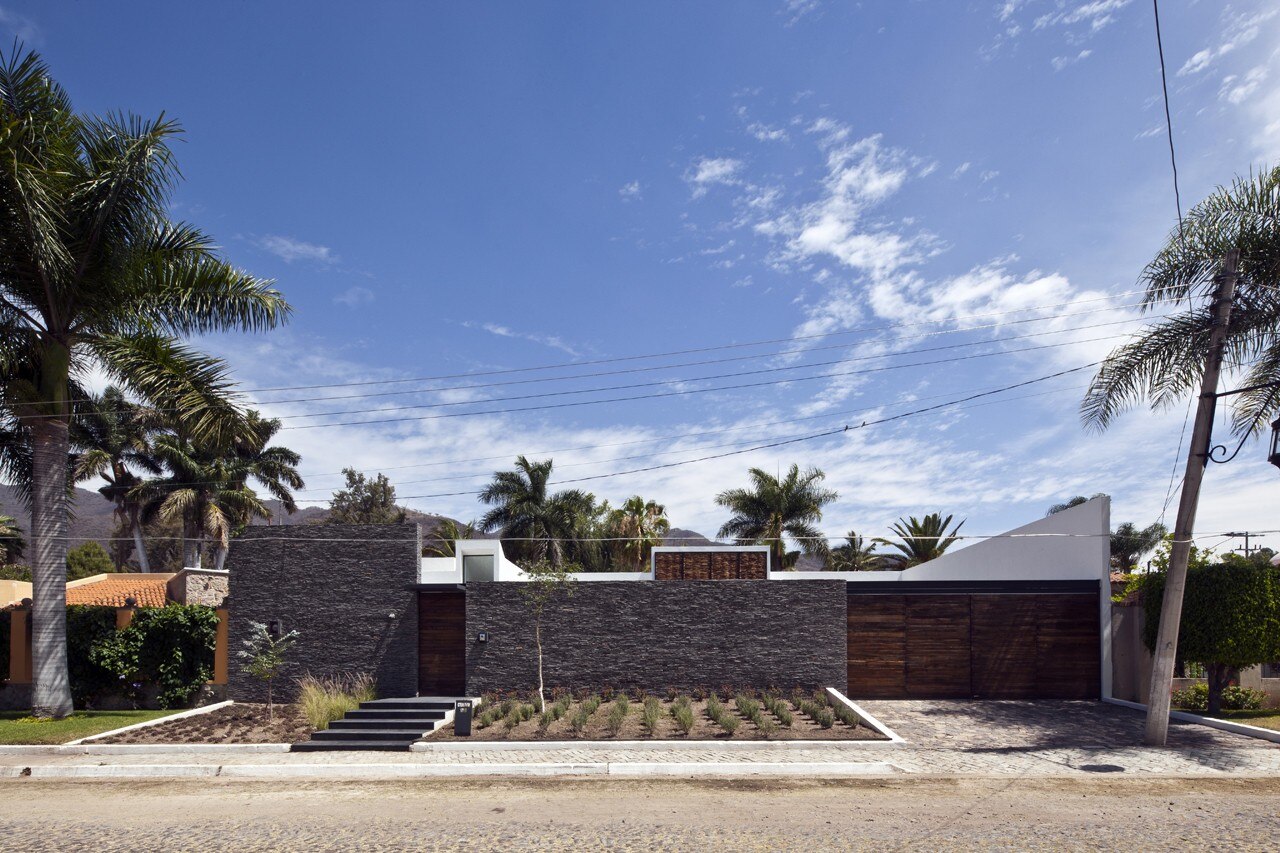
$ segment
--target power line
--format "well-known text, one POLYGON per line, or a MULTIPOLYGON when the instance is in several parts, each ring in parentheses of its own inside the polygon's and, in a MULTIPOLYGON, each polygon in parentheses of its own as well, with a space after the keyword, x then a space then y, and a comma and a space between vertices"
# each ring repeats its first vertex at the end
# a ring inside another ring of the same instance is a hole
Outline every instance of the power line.
POLYGON ((1173 179, 1173 184, 1178 221, 1179 236, 1181 240, 1183 227, 1175 149, 1173 134, 1164 55, 1163 51, 1158 0, 1153 0, 1153 8, 1157 43, 1160 66, 1162 90, 1173 179))
POLYGON ((1055 348, 1081 343, 1088 343, 1127 337, 1121 334, 1053 344, 1047 344, 1013 350, 1004 350, 901 365, 890 365, 851 371, 834 371, 812 376, 790 378, 699 389, 681 389, 657 393, 511 408, 379 419, 285 426, 282 430, 294 430, 407 422, 547 410, 653 399, 763 387, 767 386, 913 368, 1004 355, 1010 355, 1055 348))
MULTIPOLYGON (((551 482, 547 485, 561 485, 591 481, 670 468, 804 442, 904 419, 962 403, 989 396, 1095 367, 1100 362, 1095 362, 935 405, 871 421, 865 421, 857 426, 846 425, 842 427, 798 437, 766 443, 743 449, 678 461, 617 472, 573 478, 551 482)), ((480 492, 456 492, 427 495, 404 496, 402 500, 475 495, 480 492)))
MULTIPOLYGON (((921 321, 884 324, 838 331, 662 352, 524 367, 422 377, 244 389, 244 393, 262 393, 278 391, 306 390, 435 381, 511 374, 669 357, 808 340, 824 339, 839 336, 947 323, 961 323, 969 320, 1005 316, 1033 311, 1061 308, 1106 301, 1137 294, 1145 294, 1146 290, 1131 290, 1100 297, 993 312, 985 312, 921 321)), ((1123 307, 1143 307, 1143 302, 1129 306, 1109 306, 1097 310, 1116 310, 1123 307)), ((969 329, 955 329, 961 333, 969 329)))
MULTIPOLYGON (((322 417, 367 413, 384 413, 425 409, 447 408, 488 403, 527 400, 664 386, 679 382, 700 382, 779 373, 894 358, 901 356, 940 352, 1019 340, 1066 334, 1073 332, 1142 322, 1141 317, 1058 330, 1036 332, 990 340, 969 341, 952 344, 799 364, 693 377, 677 377, 637 383, 630 383, 581 389, 573 389, 477 400, 451 401, 365 409, 354 409, 319 412, 307 412, 283 416, 287 418, 322 417)), ((834 374, 821 374, 817 378, 834 374)))

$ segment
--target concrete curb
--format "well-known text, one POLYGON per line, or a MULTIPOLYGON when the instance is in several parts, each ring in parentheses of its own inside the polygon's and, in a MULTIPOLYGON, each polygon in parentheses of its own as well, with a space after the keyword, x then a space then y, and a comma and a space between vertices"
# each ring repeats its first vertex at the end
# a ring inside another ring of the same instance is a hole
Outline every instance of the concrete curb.
POLYGON ((692 740, 596 741, 587 740, 573 741, 482 741, 468 742, 458 741, 436 742, 426 740, 413 743, 410 750, 420 753, 471 751, 480 752, 578 750, 588 749, 645 751, 650 750, 672 750, 705 751, 709 749, 733 751, 742 750, 797 750, 821 748, 858 749, 866 747, 886 747, 895 745, 893 741, 885 740, 766 740, 734 741, 692 740))
POLYGON ((903 770, 887 762, 835 762, 829 763, 731 762, 721 763, 550 762, 531 764, 470 764, 436 765, 406 764, 352 765, 61 765, 0 768, 0 778, 65 779, 142 778, 159 779, 212 778, 227 779, 360 779, 364 780, 493 776, 498 777, 612 776, 627 778, 665 777, 713 777, 832 778, 856 776, 899 775, 903 770))
POLYGON ((70 744, 60 745, 0 746, 0 757, 15 755, 160 755, 166 754, 185 755, 196 755, 225 753, 238 754, 272 754, 289 752, 291 744, 103 744, 83 743, 78 745, 70 744))
POLYGON ((224 700, 224 701, 188 710, 104 732, 68 742, 65 746, 75 746, 107 737, 193 716, 205 714, 232 705, 232 700, 224 700))
MULTIPOLYGON (((1206 717, 1183 711, 1170 710, 1169 715, 1171 720, 1202 725, 1240 735, 1280 743, 1280 731, 1268 729, 1237 722, 1206 717)), ((1144 712, 1148 707, 1144 704, 1108 697, 1101 701, 1144 712)))
POLYGON ((825 689, 831 697, 850 708, 866 725, 888 738, 890 743, 895 744, 905 743, 905 740, 856 703, 834 688, 829 687, 825 689))

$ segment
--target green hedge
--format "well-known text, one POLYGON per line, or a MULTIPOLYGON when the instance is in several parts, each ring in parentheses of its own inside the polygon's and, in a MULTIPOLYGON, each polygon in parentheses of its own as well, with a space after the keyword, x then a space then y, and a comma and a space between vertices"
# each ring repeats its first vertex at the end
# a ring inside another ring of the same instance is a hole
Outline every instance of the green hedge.
POLYGON ((11 622, 11 610, 0 610, 0 682, 9 678, 11 622))
POLYGON ((141 609, 135 612, 130 625, 98 641, 89 652, 94 664, 113 674, 125 695, 138 700, 148 685, 156 686, 160 708, 187 705, 213 674, 218 618, 213 607, 171 604, 163 608, 141 609))
POLYGON ((93 660, 93 649, 116 633, 116 609, 111 607, 76 605, 69 605, 67 609, 67 648, 70 683, 74 702, 78 705, 91 705, 106 694, 115 692, 119 686, 119 679, 114 673, 93 660))

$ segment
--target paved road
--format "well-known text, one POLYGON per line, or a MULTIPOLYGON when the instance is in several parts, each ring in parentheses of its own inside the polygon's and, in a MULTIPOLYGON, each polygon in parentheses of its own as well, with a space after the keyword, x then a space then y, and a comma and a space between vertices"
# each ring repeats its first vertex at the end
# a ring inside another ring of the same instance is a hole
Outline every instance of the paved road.
POLYGON ((1280 779, 1172 779, 1094 777, 1086 779, 907 779, 833 783, 548 781, 274 784, 211 782, 47 783, 29 779, 0 782, 0 834, 13 848, 33 851, 96 850, 398 850, 402 849, 535 850, 591 849, 620 850, 1066 849, 1275 849, 1280 830, 1276 806, 1280 779))

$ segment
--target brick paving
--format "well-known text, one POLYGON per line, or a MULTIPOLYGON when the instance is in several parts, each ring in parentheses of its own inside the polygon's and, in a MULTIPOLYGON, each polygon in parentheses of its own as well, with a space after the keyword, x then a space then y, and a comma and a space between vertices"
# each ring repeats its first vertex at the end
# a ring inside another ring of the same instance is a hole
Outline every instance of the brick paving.
POLYGON ((1280 776, 1280 745, 1191 724, 1173 723, 1169 749, 1141 747, 1143 714, 1132 710, 1099 702, 905 701, 864 701, 861 705, 907 741, 901 744, 830 741, 802 747, 764 742, 746 747, 719 748, 713 743, 666 748, 657 744, 643 749, 584 744, 560 749, 473 749, 418 753, 393 752, 262 754, 209 753, 197 755, 25 756, 0 754, 0 765, 147 764, 219 765, 384 764, 449 765, 663 763, 775 762, 784 763, 889 762, 905 774, 1037 777, 1111 774, 1185 776, 1280 776))

